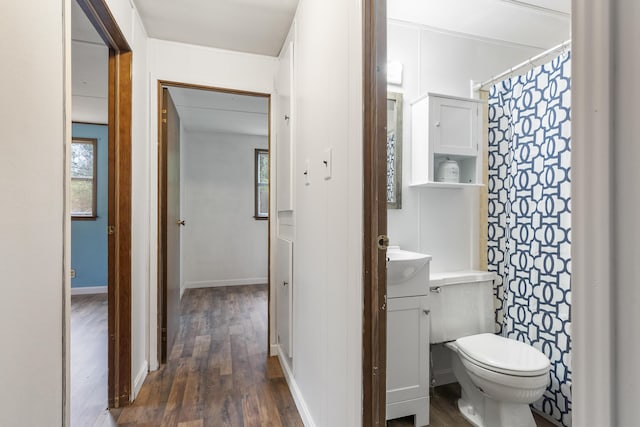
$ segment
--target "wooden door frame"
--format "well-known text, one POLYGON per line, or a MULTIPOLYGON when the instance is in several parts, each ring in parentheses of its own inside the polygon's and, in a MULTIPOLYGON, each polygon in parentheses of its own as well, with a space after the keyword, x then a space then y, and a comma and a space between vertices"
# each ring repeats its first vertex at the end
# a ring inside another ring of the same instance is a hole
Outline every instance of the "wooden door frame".
MULTIPOLYGON (((162 346, 162 327, 165 316, 162 298, 165 282, 166 239, 166 235, 163 231, 163 214, 166 218, 166 187, 163 188, 163 178, 162 173, 166 160, 162 155, 166 150, 163 134, 162 112, 164 108, 162 92, 163 88, 181 88, 201 90, 232 94, 268 98, 268 147, 270 168, 272 163, 271 112, 272 114, 271 94, 211 86, 164 80, 157 80, 157 89, 158 107, 157 114, 158 146, 158 202, 157 206, 158 224, 157 285, 157 349, 158 363, 161 364, 162 346)), ((268 238, 267 309, 268 316, 267 323, 267 358, 270 354, 271 326, 271 234, 272 215, 271 204, 273 199, 271 178, 269 184, 269 215, 267 220, 268 238)), ((270 169, 270 178, 272 176, 270 169)))
POLYGON ((76 0, 109 49, 108 74, 108 270, 108 408, 116 408, 128 405, 131 399, 131 204, 132 78, 132 52, 105 0, 76 0))
POLYGON ((386 235, 387 223, 386 178, 386 107, 387 93, 386 70, 386 0, 365 0, 363 6, 363 176, 363 338, 362 388, 363 392, 362 409, 362 426, 386 426, 386 251, 378 247, 378 236, 386 235))

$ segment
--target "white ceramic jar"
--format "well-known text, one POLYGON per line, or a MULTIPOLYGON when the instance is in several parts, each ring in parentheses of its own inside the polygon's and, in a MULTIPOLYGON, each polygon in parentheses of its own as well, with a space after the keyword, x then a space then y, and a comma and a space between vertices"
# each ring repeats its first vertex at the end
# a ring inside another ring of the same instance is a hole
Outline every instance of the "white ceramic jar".
POLYGON ((460 169, 457 161, 453 160, 447 158, 439 164, 435 180, 438 182, 453 183, 460 183, 460 169))

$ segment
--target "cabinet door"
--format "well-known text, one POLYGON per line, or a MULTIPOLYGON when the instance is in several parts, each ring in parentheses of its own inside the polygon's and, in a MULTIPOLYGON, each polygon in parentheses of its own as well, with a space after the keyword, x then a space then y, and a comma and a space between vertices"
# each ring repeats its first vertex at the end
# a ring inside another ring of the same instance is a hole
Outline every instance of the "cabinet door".
POLYGON ((423 296, 395 298, 388 299, 387 324, 387 404, 428 396, 429 364, 429 327, 428 296, 423 296))
POLYGON ((478 152, 479 122, 479 104, 475 102, 442 97, 431 97, 429 107, 430 111, 429 118, 429 133, 432 140, 434 154, 444 154, 468 156, 476 156, 478 152))
POLYGON ((289 211, 293 210, 293 199, 292 158, 293 153, 292 136, 292 99, 293 76, 293 53, 294 49, 292 41, 286 47, 279 63, 280 68, 279 70, 277 86, 278 113, 276 119, 277 128, 276 143, 276 174, 277 178, 276 183, 276 199, 277 211, 289 211))
POLYGON ((284 354, 289 357, 293 357, 292 352, 292 302, 293 298, 292 269, 292 242, 279 238, 277 241, 277 257, 278 261, 276 275, 276 322, 277 340, 284 354))

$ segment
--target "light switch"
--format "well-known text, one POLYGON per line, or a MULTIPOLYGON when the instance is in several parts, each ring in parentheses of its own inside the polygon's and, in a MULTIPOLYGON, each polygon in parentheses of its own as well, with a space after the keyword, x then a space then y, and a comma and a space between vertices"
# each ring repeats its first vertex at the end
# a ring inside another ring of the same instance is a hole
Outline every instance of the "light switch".
POLYGON ((303 171, 304 177, 304 182, 307 186, 311 184, 310 173, 310 163, 309 159, 306 159, 305 162, 304 173, 303 171))
POLYGON ((331 179, 332 173, 332 148, 328 148, 324 150, 324 154, 322 162, 323 163, 322 165, 324 169, 324 171, 323 175, 325 180, 327 180, 331 179))

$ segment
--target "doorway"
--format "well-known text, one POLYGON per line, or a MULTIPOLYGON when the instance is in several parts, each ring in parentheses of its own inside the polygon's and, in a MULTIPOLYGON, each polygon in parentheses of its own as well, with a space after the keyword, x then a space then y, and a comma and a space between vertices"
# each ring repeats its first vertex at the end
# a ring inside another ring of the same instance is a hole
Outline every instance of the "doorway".
MULTIPOLYGON (((364 425, 385 425, 387 417, 395 419, 387 425, 413 425, 414 411, 389 417, 389 405, 404 403, 394 401, 385 384, 392 368, 386 372, 387 353, 398 346, 386 346, 386 319, 388 308, 396 301, 388 300, 376 237, 384 249, 386 235, 391 245, 432 256, 430 267, 432 275, 447 279, 459 271, 492 272, 499 278, 491 284, 493 291, 485 310, 503 335, 513 338, 501 326, 512 328, 518 321, 502 322, 502 314, 515 305, 504 296, 501 278, 491 266, 500 237, 489 237, 495 228, 497 195, 492 193, 496 162, 488 118, 496 113, 489 92, 495 84, 511 77, 538 80, 537 93, 544 93, 543 76, 555 67, 540 68, 553 60, 558 64, 567 60, 567 41, 570 37, 571 3, 567 2, 548 3, 532 0, 514 2, 488 1, 481 6, 470 1, 464 12, 452 13, 450 4, 445 1, 422 2, 418 1, 372 0, 364 2, 365 184, 373 188, 365 196, 365 250, 365 271, 374 272, 373 277, 365 277, 364 384, 364 425), (437 144, 445 129, 452 129, 464 122, 456 118, 453 127, 438 110, 462 111, 455 102, 481 106, 467 116, 481 122, 469 126, 473 131, 473 143, 464 154, 437 144), (440 165, 455 165, 460 176, 447 182, 438 171, 440 165), (385 107, 387 100, 401 107, 393 110, 398 116, 387 122, 385 107), (385 173, 389 187, 387 194, 375 193, 376 185, 385 173), (378 156, 400 152, 400 162, 382 163, 378 156), (506 21, 519 23, 510 30, 493 24, 506 21), (418 99, 428 99, 429 107, 421 111, 418 99), (402 129, 392 136, 393 145, 386 141, 393 129, 402 129), (389 167, 398 174, 390 179, 389 167)), ((554 342, 571 342, 568 333, 556 339, 557 331, 545 330, 548 336, 542 336, 543 325, 534 325, 541 312, 533 312, 531 322, 520 322, 521 339, 552 358, 561 353, 564 361, 558 362, 558 376, 554 376, 544 397, 533 404, 537 425, 547 425, 543 418, 566 424, 570 416, 570 368, 567 348, 554 348, 554 342)), ((439 339, 426 341, 427 374, 421 384, 421 396, 430 397, 433 425, 441 425, 433 419, 443 420, 441 408, 449 408, 454 419, 460 416, 454 403, 460 393, 452 365, 451 351, 439 339)), ((559 324, 565 315, 554 302, 547 307, 559 324)), ((426 334, 433 334, 433 309, 424 309, 427 320, 426 334)), ((532 279, 525 288, 534 296, 538 284, 532 279)), ((409 380, 401 386, 394 382, 389 388, 405 390, 409 380)), ((542 95, 550 106, 553 95, 542 95)), ((492 321, 485 332, 494 332, 492 321)), ((555 76, 566 77, 566 73, 556 72, 555 76)), ((435 304, 436 298, 430 297, 429 304, 435 304)), ((527 303, 516 303, 521 310, 527 303)))
MULTIPOLYGON (((271 299, 269 288, 270 232, 269 204, 271 199, 269 172, 270 128, 270 95, 162 81, 158 81, 159 112, 158 269, 158 360, 163 363, 170 359, 172 346, 180 330, 180 302, 182 295, 194 288, 212 288, 266 284, 266 305, 271 299)), ((264 355, 268 355, 269 330, 268 325, 264 355)), ((267 326, 271 316, 267 307, 267 326)))
MULTIPOLYGON (((95 421, 92 410, 99 409, 96 418, 107 408, 117 408, 128 404, 131 396, 131 304, 131 107, 131 78, 132 52, 104 0, 78 0, 72 4, 74 38, 90 57, 84 67, 74 68, 73 106, 78 108, 74 115, 72 158, 80 160, 72 168, 69 186, 71 190, 75 223, 79 225, 98 225, 93 236, 86 239, 91 244, 101 241, 101 251, 91 248, 92 255, 100 254, 100 268, 92 268, 87 264, 73 265, 83 257, 72 255, 72 267, 76 267, 77 285, 88 285, 76 292, 103 293, 86 298, 84 307, 99 307, 103 312, 95 318, 74 316, 71 312, 77 307, 66 306, 66 319, 78 325, 85 336, 95 336, 94 326, 104 338, 99 345, 97 364, 104 362, 95 394, 101 396, 86 414, 75 413, 75 402, 66 405, 64 412, 65 422, 74 425, 86 425, 95 421), (91 71, 92 61, 102 64, 105 68, 91 71), (87 278, 85 273, 98 271, 99 277, 87 278), (100 74, 106 81, 99 84, 95 81, 100 74), (96 96, 94 90, 101 92, 96 96)), ((74 390, 74 380, 83 381, 85 372, 75 371, 72 364, 65 387, 72 399, 88 391, 74 390)), ((68 366, 79 360, 73 356, 84 351, 73 342, 80 338, 75 332, 64 337, 71 349, 68 366)))

